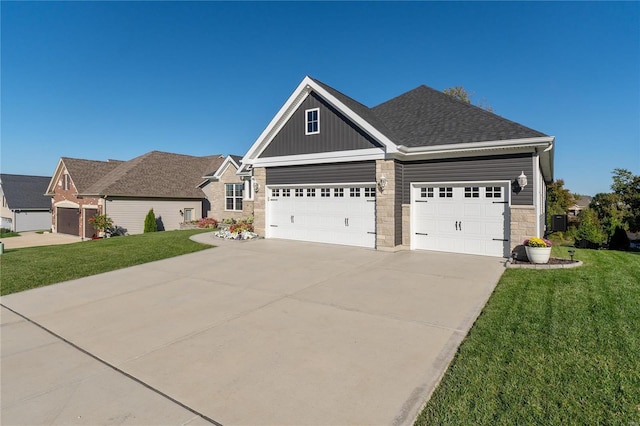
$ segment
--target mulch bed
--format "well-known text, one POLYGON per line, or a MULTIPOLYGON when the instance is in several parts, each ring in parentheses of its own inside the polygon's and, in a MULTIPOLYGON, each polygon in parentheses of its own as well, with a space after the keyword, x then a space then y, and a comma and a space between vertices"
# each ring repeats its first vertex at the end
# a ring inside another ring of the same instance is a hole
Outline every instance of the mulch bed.
MULTIPOLYGON (((550 258, 548 262, 544 264, 551 265, 558 265, 576 263, 578 262, 575 260, 566 259, 558 258, 550 258)), ((535 264, 530 262, 527 260, 515 260, 515 262, 512 258, 511 262, 512 264, 535 265, 535 264)))

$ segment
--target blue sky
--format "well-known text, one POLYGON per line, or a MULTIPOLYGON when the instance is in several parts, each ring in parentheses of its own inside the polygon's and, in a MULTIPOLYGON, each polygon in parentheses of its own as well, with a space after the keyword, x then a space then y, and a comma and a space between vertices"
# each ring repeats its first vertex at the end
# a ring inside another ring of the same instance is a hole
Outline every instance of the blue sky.
POLYGON ((111 158, 127 160, 154 149, 193 155, 244 154, 306 74, 318 79, 371 107, 423 84, 440 90, 460 84, 493 107, 496 114, 556 137, 555 174, 571 191, 586 194, 610 191, 612 169, 620 166, 640 175, 640 3, 636 2, 401 2, 231 3, 209 2, 1 2, 1 168, 3 173, 52 175, 60 156, 104 160, 111 158))

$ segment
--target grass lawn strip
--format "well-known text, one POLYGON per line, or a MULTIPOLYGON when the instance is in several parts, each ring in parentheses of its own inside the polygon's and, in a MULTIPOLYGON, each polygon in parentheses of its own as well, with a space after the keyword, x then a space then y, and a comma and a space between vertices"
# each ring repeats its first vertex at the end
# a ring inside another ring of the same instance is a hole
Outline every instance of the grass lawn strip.
POLYGON ((25 290, 141 264, 207 249, 212 246, 196 243, 188 238, 193 235, 211 230, 187 230, 185 231, 168 231, 88 241, 64 245, 24 248, 7 250, 0 258, 0 294, 5 295, 25 290))
MULTIPOLYGON (((532 270, 528 269, 510 269, 505 272, 484 310, 462 344, 450 367, 416 422, 417 425, 439 425, 590 424, 631 425, 640 423, 640 254, 608 251, 576 250, 576 258, 584 261, 585 266, 575 269, 532 270)), ((566 248, 554 246, 554 255, 567 258, 566 248)))

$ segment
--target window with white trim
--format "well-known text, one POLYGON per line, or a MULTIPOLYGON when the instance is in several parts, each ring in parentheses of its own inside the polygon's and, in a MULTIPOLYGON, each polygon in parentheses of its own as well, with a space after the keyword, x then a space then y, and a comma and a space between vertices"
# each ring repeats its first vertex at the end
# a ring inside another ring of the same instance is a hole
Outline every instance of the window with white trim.
POLYGON ((225 210, 230 211, 242 211, 243 207, 243 193, 244 183, 234 183, 232 184, 225 184, 225 210))
POLYGON ((305 110, 305 118, 306 122, 305 129, 305 135, 320 134, 319 121, 319 108, 305 110))
POLYGON ((68 174, 63 174, 61 181, 62 189, 65 190, 69 190, 70 188, 70 178, 68 174))

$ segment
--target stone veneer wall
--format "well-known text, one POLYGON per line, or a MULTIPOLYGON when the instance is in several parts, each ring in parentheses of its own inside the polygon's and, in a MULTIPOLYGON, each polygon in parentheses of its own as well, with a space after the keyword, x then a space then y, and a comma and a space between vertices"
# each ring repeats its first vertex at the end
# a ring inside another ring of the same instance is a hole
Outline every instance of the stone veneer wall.
POLYGON ((395 217, 394 213, 395 205, 395 164, 393 160, 376 160, 376 181, 379 182, 380 177, 384 175, 387 180, 387 184, 385 190, 381 191, 377 187, 376 212, 376 248, 382 250, 395 249, 395 217))
POLYGON ((258 235, 265 236, 266 215, 266 202, 265 198, 267 194, 266 183, 266 168, 254 168, 253 171, 254 180, 259 186, 259 190, 254 195, 253 207, 254 225, 254 230, 258 235))
POLYGON ((525 239, 538 236, 536 233, 536 226, 537 220, 535 206, 516 206, 512 205, 510 209, 510 251, 513 251, 515 247, 522 245, 525 239))
POLYGON ((411 231, 410 218, 410 204, 402 204, 402 244, 406 250, 410 247, 411 240, 410 229, 411 231))

